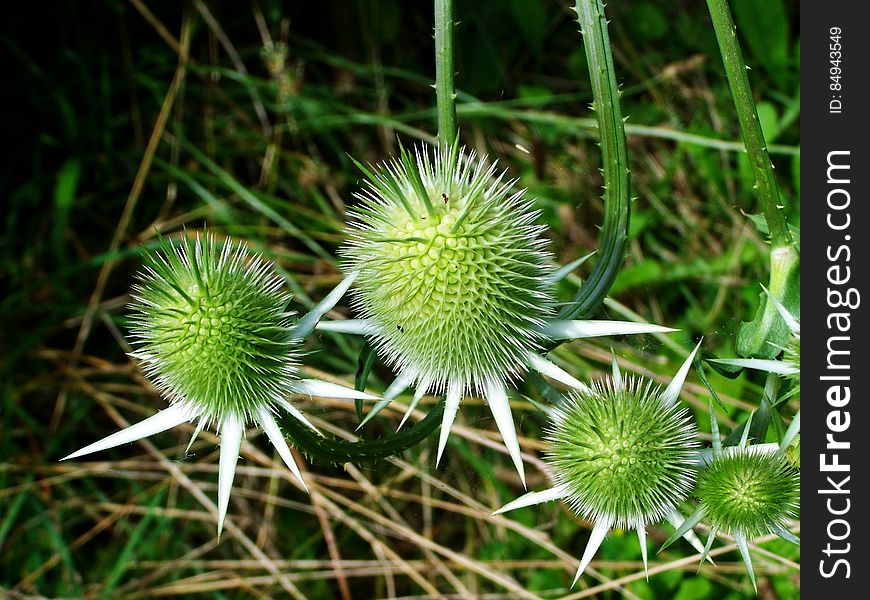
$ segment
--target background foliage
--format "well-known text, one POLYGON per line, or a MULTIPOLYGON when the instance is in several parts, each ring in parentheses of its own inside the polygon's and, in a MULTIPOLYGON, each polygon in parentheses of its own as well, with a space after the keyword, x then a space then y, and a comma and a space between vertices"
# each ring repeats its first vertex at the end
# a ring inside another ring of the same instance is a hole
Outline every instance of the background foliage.
MULTIPOLYGON (((567 589, 590 528, 557 504, 483 521, 483 517, 523 491, 485 408, 465 402, 442 469, 434 470, 434 439, 393 460, 357 465, 308 464, 313 496, 300 492, 261 435, 249 432, 229 513, 243 534, 214 539, 214 517, 201 499, 216 494, 216 438, 203 434, 186 457, 183 428, 79 462, 58 464, 61 455, 164 406, 126 355, 126 296, 142 253, 156 245, 155 229, 170 235, 208 225, 216 234, 240 237, 278 262, 303 311, 339 280, 334 254, 359 176, 348 156, 374 162, 397 150, 396 135, 408 143, 435 134, 431 3, 391 0, 303 3, 273 1, 157 3, 104 0, 21 7, 2 27, 8 154, 0 169, 4 216, 0 252, 0 391, 0 590, 16 595, 133 597, 194 594, 225 598, 264 594, 317 598, 541 597, 740 598, 752 591, 736 551, 713 551, 718 567, 699 567, 690 547, 679 543, 654 558, 648 583, 644 578, 635 536, 611 535, 576 590, 567 589)), ((753 315, 767 271, 767 246, 750 217, 757 209, 722 66, 704 2, 630 0, 608 5, 617 71, 623 80, 635 200, 628 258, 601 317, 644 319, 682 329, 668 337, 567 344, 553 354, 558 363, 583 379, 604 374, 613 344, 623 369, 662 378, 673 372, 700 336, 707 351, 731 357, 736 326, 753 315)), ((602 215, 599 164, 582 43, 566 3, 547 0, 457 2, 458 113, 463 143, 494 155, 535 196, 551 231, 552 250, 563 264, 595 249, 602 215)), ((799 226, 799 62, 797 1, 731 1, 790 223, 799 226)), ((761 598, 797 597, 799 551, 778 540, 757 544, 753 554, 761 598)), ((312 373, 353 383, 360 341, 328 334, 310 342, 312 373)), ((556 391, 531 378, 512 397, 529 464, 540 467, 542 415, 529 400, 544 401, 556 391)), ((709 375, 726 406, 719 419, 725 433, 760 403, 761 374, 731 380, 709 375)), ((333 435, 352 436, 357 423, 352 404, 315 402, 303 408, 333 435)), ((372 438, 395 428, 407 397, 362 432, 372 438)), ((706 430, 706 389, 690 378, 687 395, 706 430)), ((378 364, 368 382, 380 391, 392 376, 378 364)), ((529 489, 541 489, 547 481, 541 469, 530 469, 529 489)), ((579 277, 561 284, 564 301, 574 295, 579 277)), ((655 547, 670 535, 666 528, 651 528, 655 547)))

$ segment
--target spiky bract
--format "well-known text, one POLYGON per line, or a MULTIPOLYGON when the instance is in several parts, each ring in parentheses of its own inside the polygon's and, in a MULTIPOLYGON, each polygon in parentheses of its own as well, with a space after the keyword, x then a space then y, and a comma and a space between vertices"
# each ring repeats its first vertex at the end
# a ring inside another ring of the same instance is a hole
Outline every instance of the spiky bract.
POLYGON ((283 282, 270 265, 256 256, 249 256, 244 245, 233 246, 229 241, 220 247, 212 235, 205 238, 185 239, 175 246, 165 242, 161 253, 155 253, 139 277, 139 284, 134 287, 132 308, 133 334, 137 349, 133 354, 141 363, 146 374, 172 404, 180 403, 205 420, 220 423, 229 415, 247 422, 262 407, 271 407, 287 395, 294 380, 297 342, 291 338, 290 295, 283 290, 283 282))
POLYGON ((689 496, 696 475, 691 465, 692 452, 698 445, 696 428, 687 410, 676 403, 662 401, 662 389, 638 378, 627 378, 623 385, 615 385, 610 381, 594 383, 588 390, 573 393, 564 404, 557 407, 546 434, 551 448, 544 460, 552 466, 555 482, 567 488, 565 499, 582 518, 596 522, 612 522, 618 528, 636 527, 638 523, 657 523, 689 496))
POLYGON ((785 346, 783 354, 783 361, 793 368, 793 372, 786 376, 799 386, 800 382, 800 333, 792 334, 785 346))
POLYGON ((504 181, 504 173, 496 174, 495 164, 455 148, 417 151, 415 159, 403 150, 401 159, 390 160, 373 173, 366 170, 368 178, 349 228, 349 241, 341 252, 344 270, 360 272, 351 293, 354 306, 373 327, 374 345, 387 362, 419 383, 423 382, 436 389, 444 389, 448 381, 457 386, 482 388, 487 381, 502 381, 522 373, 527 352, 537 349, 541 336, 537 331, 553 305, 543 227, 535 224, 538 213, 522 191, 514 191, 515 181, 504 181))
POLYGON ((720 531, 750 539, 780 530, 790 518, 795 516, 799 500, 799 473, 781 453, 765 453, 751 446, 737 451, 722 453, 700 474, 696 493, 701 502, 705 521, 720 531))

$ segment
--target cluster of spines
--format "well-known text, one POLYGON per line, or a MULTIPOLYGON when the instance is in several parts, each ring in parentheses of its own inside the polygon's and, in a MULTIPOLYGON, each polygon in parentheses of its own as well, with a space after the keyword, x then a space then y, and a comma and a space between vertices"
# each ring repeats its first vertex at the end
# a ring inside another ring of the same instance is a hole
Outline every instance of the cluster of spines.
POLYGON ((792 333, 784 348, 783 359, 788 365, 792 367, 792 372, 787 375, 788 378, 799 386, 800 382, 800 350, 801 344, 799 330, 797 333, 792 333))
POLYGON ((420 382, 442 391, 449 380, 481 389, 488 381, 512 378, 522 372, 525 353, 538 349, 538 330, 551 309, 548 258, 543 227, 535 224, 538 214, 520 191, 513 193, 514 180, 504 181, 504 173, 496 174, 495 165, 454 147, 436 148, 434 158, 426 151, 417 150, 414 157, 403 150, 400 158, 388 162, 374 172, 364 168, 368 179, 359 207, 352 213, 349 241, 342 253, 347 271, 361 271, 353 295, 353 305, 365 319, 374 324, 374 344, 390 365, 420 382))
POLYGON ((695 479, 692 459, 698 445, 698 435, 686 408, 663 401, 662 390, 650 382, 629 376, 620 386, 609 380, 594 383, 588 390, 575 392, 556 411, 546 434, 551 448, 545 459, 553 468, 555 483, 566 488, 566 501, 579 516, 595 522, 611 522, 621 528, 636 527, 638 523, 660 522, 690 495, 695 479))
POLYGON ((190 407, 192 412, 203 416, 206 423, 221 420, 230 413, 247 422, 261 406, 272 407, 288 394, 296 372, 297 342, 291 338, 292 314, 287 308, 292 297, 283 290, 283 282, 267 261, 248 254, 245 246, 226 243, 220 249, 213 235, 185 239, 174 245, 165 241, 139 276, 132 295, 132 335, 136 350, 132 353, 156 388, 172 403, 190 407))
POLYGON ((764 452, 754 445, 724 453, 705 468, 699 478, 696 495, 700 499, 706 522, 725 534, 738 534, 750 539, 773 533, 786 526, 788 520, 796 513, 799 497, 799 482, 797 471, 781 453, 764 452))

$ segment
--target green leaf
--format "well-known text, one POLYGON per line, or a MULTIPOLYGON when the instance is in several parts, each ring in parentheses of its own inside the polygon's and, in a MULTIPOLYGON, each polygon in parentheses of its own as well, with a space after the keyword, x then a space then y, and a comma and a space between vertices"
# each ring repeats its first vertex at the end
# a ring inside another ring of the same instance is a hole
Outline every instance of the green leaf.
POLYGON ((70 214, 75 201, 77 188, 81 173, 81 163, 75 159, 70 159, 63 164, 58 174, 54 194, 54 208, 53 241, 58 258, 63 258, 66 254, 63 250, 64 233, 68 227, 70 214))
MULTIPOLYGON (((768 237, 770 234, 765 217, 761 214, 749 214, 748 217, 761 235, 768 237)), ((788 228, 797 249, 800 253, 800 228, 790 224, 789 223, 788 228)), ((799 156, 796 156, 798 165, 798 180, 799 178, 799 156)))
POLYGON ((699 507, 689 516, 683 522, 667 540, 661 546, 657 553, 660 553, 695 527, 704 517, 704 512, 703 508, 699 507))
POLYGON ((693 365, 700 380, 720 406, 724 411, 725 406, 719 397, 717 393, 707 378, 703 366, 702 353, 698 352, 694 358, 693 365))
POLYGON ((727 438, 722 442, 722 446, 725 447, 738 445, 742 437, 747 423, 749 424, 749 436, 750 443, 764 443, 772 418, 772 416, 775 411, 772 407, 770 401, 764 397, 758 410, 750 415, 750 419, 735 428, 727 438))
POLYGON ((527 374, 526 377, 532 387, 538 389, 544 399, 552 405, 560 405, 565 401, 565 397, 545 379, 534 370, 530 370, 527 374))
POLYGON ((789 19, 783 0, 731 0, 740 39, 748 46, 752 58, 763 66, 780 87, 784 87, 787 82, 787 74, 789 39, 789 19))
POLYGON ((733 379, 737 377, 743 372, 744 368, 742 367, 716 361, 708 360, 707 363, 712 369, 721 375, 730 379, 733 379))
POLYGON ((539 0, 509 0, 508 5, 524 40, 535 55, 540 55, 545 40, 547 25, 547 14, 539 0))

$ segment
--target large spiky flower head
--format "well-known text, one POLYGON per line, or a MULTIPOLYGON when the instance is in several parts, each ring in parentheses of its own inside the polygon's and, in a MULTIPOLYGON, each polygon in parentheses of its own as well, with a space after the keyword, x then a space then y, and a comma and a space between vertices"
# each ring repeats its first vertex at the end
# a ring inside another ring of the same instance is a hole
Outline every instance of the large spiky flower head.
POLYGON ((552 411, 546 434, 549 447, 544 460, 550 466, 555 487, 548 491, 529 494, 509 504, 498 512, 557 498, 564 500, 580 517, 595 524, 593 531, 574 581, 580 577, 610 528, 636 528, 646 562, 645 527, 666 519, 674 522, 678 505, 688 498, 695 480, 698 433, 690 412, 676 401, 695 353, 693 352, 669 385, 664 389, 645 379, 621 376, 615 361, 613 377, 570 394, 564 403, 552 411))
POLYGON ((788 530, 788 521, 796 516, 800 498, 800 481, 799 470, 788 458, 787 451, 800 433, 800 412, 795 416, 779 444, 763 444, 749 445, 752 417, 745 423, 740 442, 735 446, 723 447, 719 435, 718 423, 711 402, 710 407, 713 446, 708 460, 703 460, 695 494, 700 501, 697 509, 677 530, 664 546, 669 545, 679 533, 688 531, 702 521, 708 524, 710 533, 702 554, 705 558, 716 536, 721 533, 732 537, 740 552, 754 587, 756 583, 748 546, 749 540, 768 534, 775 534, 787 541, 800 545, 799 539, 788 530))
POLYGON ((496 164, 455 149, 418 150, 414 158, 403 151, 401 159, 388 161, 377 174, 370 174, 349 228, 349 242, 342 251, 346 271, 360 272, 352 292, 354 306, 372 325, 374 343, 388 363, 407 375, 417 384, 443 392, 450 384, 463 392, 473 389, 484 392, 489 382, 516 376, 524 370, 525 354, 539 347, 541 324, 553 305, 543 227, 534 223, 538 213, 523 192, 514 189, 515 180, 505 181, 505 173, 496 174, 496 164))
POLYGON ((367 421, 408 386, 417 387, 402 424, 427 390, 447 393, 437 455, 439 462, 462 397, 473 391, 485 397, 521 480, 525 483, 521 453, 508 402, 507 385, 530 367, 571 387, 582 388, 583 384, 539 354, 544 341, 621 334, 673 331, 657 325, 603 321, 552 320, 554 284, 584 260, 552 272, 542 227, 535 223, 538 214, 529 198, 490 161, 458 147, 458 138, 452 147, 420 148, 413 155, 402 148, 400 157, 372 169, 357 164, 367 177, 356 208, 351 214, 347 242, 340 251, 343 267, 355 280, 351 302, 362 318, 319 324, 321 329, 365 335, 399 375, 367 417, 367 421))
POLYGON ((269 262, 248 253, 245 247, 228 241, 220 245, 213 236, 185 238, 176 246, 164 241, 162 251, 152 256, 133 291, 132 313, 134 357, 153 384, 169 402, 169 408, 65 457, 74 458, 147 437, 188 421, 198 420, 194 435, 204 427, 213 424, 221 435, 219 480, 218 533, 222 529, 245 424, 259 423, 288 467, 305 487, 301 474, 273 416, 280 408, 311 427, 308 421, 287 399, 292 393, 347 398, 373 398, 368 395, 325 382, 298 378, 299 345, 321 316, 332 307, 353 279, 347 279, 305 317, 297 321, 288 307, 292 297, 284 289, 283 281, 269 262))
POLYGON ((538 213, 529 199, 490 162, 454 147, 417 150, 414 158, 403 149, 400 159, 389 160, 376 173, 366 170, 368 177, 349 227, 349 241, 342 250, 345 270, 360 273, 352 290, 353 305, 369 324, 373 343, 384 359, 420 390, 444 391, 455 399, 471 391, 487 395, 524 371, 528 354, 539 349, 542 326, 553 305, 549 261, 542 226, 535 224, 538 213))

